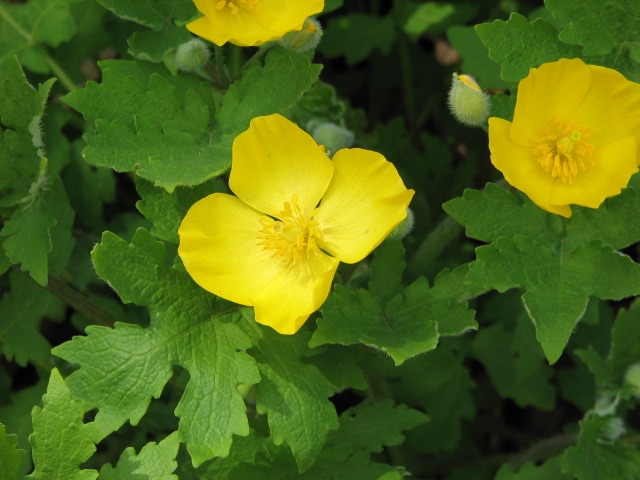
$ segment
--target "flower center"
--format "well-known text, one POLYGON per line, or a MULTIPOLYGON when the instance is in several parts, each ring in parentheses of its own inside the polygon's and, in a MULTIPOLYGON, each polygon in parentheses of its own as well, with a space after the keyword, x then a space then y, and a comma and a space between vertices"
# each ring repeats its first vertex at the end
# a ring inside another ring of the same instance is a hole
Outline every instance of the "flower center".
POLYGON ((318 209, 308 212, 304 212, 298 203, 297 195, 293 195, 291 202, 286 202, 282 211, 277 215, 277 219, 265 216, 260 219, 262 226, 259 236, 260 240, 259 245, 263 246, 265 250, 273 250, 273 257, 281 259, 285 263, 296 263, 311 254, 320 252, 316 241, 322 237, 318 222, 312 219, 318 209))
POLYGON ((230 11, 232 15, 237 15, 240 9, 250 10, 257 9, 258 0, 218 0, 215 7, 219 10, 226 8, 230 11))
POLYGON ((560 122, 557 117, 552 116, 546 126, 542 128, 540 137, 533 139, 538 144, 534 147, 533 152, 542 168, 554 178, 559 178, 564 184, 571 184, 578 173, 585 170, 594 163, 592 158, 595 148, 585 140, 592 134, 592 130, 587 126, 564 123, 560 122))

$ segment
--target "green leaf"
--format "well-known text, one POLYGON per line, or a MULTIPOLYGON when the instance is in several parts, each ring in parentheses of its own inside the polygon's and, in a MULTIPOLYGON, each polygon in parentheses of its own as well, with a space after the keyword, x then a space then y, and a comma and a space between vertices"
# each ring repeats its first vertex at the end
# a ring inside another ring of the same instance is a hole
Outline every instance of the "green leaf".
POLYGON ((256 360, 262 379, 257 387, 257 411, 267 415, 272 440, 277 445, 286 442, 293 453, 300 472, 307 470, 312 466, 317 456, 322 449, 328 432, 338 427, 337 415, 334 406, 328 399, 334 392, 332 385, 315 366, 303 364, 301 357, 307 350, 308 336, 304 330, 293 336, 283 336, 269 328, 258 325, 254 320, 252 309, 243 309, 243 320, 240 327, 251 337, 254 346, 251 352, 256 360))
POLYGON ((586 419, 580 422, 580 433, 578 439, 578 444, 565 450, 562 465, 562 471, 582 480, 601 480, 605 479, 630 480, 640 478, 640 451, 631 444, 627 445, 601 441, 602 434, 610 418, 592 415, 586 419))
POLYGON ((380 304, 379 300, 366 290, 351 291, 338 284, 321 309, 323 317, 317 321, 318 327, 309 343, 312 347, 329 343, 335 343, 344 345, 363 344, 385 352, 392 357, 397 366, 407 359, 435 348, 438 340, 437 321, 440 317, 429 315, 428 306, 424 300, 428 290, 426 282, 415 283, 404 295, 397 295, 384 307, 380 304))
POLYGON ((550 215, 519 194, 514 194, 492 183, 488 183, 484 190, 465 189, 463 196, 450 200, 443 205, 443 209, 458 222, 466 227, 466 236, 489 243, 501 237, 511 238, 517 234, 538 239, 543 243, 551 243, 555 241, 561 229, 560 221, 556 215, 550 215))
POLYGON ((515 327, 508 328, 504 323, 499 323, 480 330, 473 341, 473 350, 475 355, 484 366, 493 384, 501 397, 513 399, 520 407, 532 406, 544 410, 550 410, 554 404, 555 392, 549 381, 553 373, 551 368, 543 362, 544 354, 535 340, 533 333, 533 327, 529 319, 521 315, 517 320, 515 327))
POLYGON ((568 474, 561 472, 561 466, 562 456, 557 456, 545 461, 542 465, 536 465, 529 460, 516 471, 508 464, 503 465, 498 471, 494 480, 573 480, 573 477, 568 474))
POLYGON ((385 54, 389 53, 396 36, 394 22, 390 16, 380 17, 358 13, 352 13, 345 16, 329 20, 324 33, 322 41, 319 46, 319 50, 330 59, 344 55, 347 65, 353 65, 369 57, 375 49, 385 54))
POLYGON ((441 4, 434 2, 426 2, 422 3, 412 2, 406 2, 405 13, 406 17, 402 19, 402 29, 408 34, 417 37, 442 23, 456 13, 456 7, 460 7, 459 5, 455 6, 450 3, 441 4))
POLYGON ((177 466, 175 459, 180 444, 177 433, 173 433, 160 442, 156 443, 150 442, 141 449, 138 455, 132 447, 127 447, 120 457, 115 468, 107 463, 100 470, 100 480, 138 480, 142 478, 157 480, 177 480, 178 476, 173 473, 177 466))
POLYGON ((2 54, 0 58, 0 81, 4 78, 10 63, 16 55, 22 64, 28 69, 39 74, 50 74, 50 66, 46 46, 56 47, 72 38, 77 28, 70 10, 71 5, 80 0, 31 0, 22 3, 0 3, 0 50, 2 54))
POLYGON ((9 435, 5 433, 5 426, 0 423, 0 478, 10 480, 19 478, 19 469, 25 455, 25 451, 17 448, 18 440, 15 435, 9 435))
POLYGON ((463 420, 473 418, 475 413, 474 400, 471 394, 474 383, 470 377, 464 345, 466 337, 459 338, 444 338, 437 349, 412 359, 397 367, 390 368, 386 371, 388 388, 395 400, 425 412, 429 415, 429 422, 407 432, 407 442, 416 453, 424 455, 453 450, 460 441, 463 429, 463 420))
POLYGON ((640 5, 632 0, 612 0, 581 2, 568 2, 561 0, 548 0, 544 3, 556 18, 569 21, 560 32, 559 39, 573 45, 580 45, 584 47, 583 54, 587 56, 596 56, 607 55, 615 51, 617 56, 628 55, 628 50, 640 47, 640 28, 637 23, 640 16, 640 5))
MULTIPOLYGON (((54 178, 50 186, 44 183, 38 185, 33 197, 24 205, 19 206, 0 231, 0 237, 5 237, 3 244, 7 257, 15 264, 20 264, 22 270, 27 272, 38 283, 43 286, 48 285, 48 274, 58 274, 64 267, 73 247, 73 241, 70 235, 74 214, 69 205, 65 191, 59 178, 54 178), (51 268, 54 261, 57 268, 51 268)), ((46 177, 42 177, 44 182, 48 181, 46 177)))
POLYGON ((466 300, 472 297, 465 294, 470 289, 459 281, 465 274, 462 270, 441 273, 431 290, 425 278, 419 279, 403 291, 398 289, 400 277, 400 269, 404 264, 400 262, 401 250, 387 242, 380 254, 376 253, 372 268, 374 274, 369 284, 371 291, 360 289, 353 292, 338 284, 321 309, 324 318, 318 320, 318 328, 311 339, 310 346, 335 343, 343 345, 362 344, 381 350, 391 356, 397 366, 413 356, 435 349, 440 335, 458 335, 477 327, 473 311, 469 310, 466 300), (395 255, 397 264, 393 265, 395 255))
POLYGON ((94 470, 81 469, 80 465, 89 459, 96 450, 95 445, 99 438, 97 426, 93 423, 87 424, 83 423, 85 410, 82 400, 76 398, 72 395, 57 369, 54 368, 51 373, 47 392, 43 397, 43 407, 34 407, 32 414, 34 431, 30 438, 35 469, 27 478, 47 480, 52 479, 89 480, 97 478, 98 472, 94 470))
POLYGON ((42 177, 46 163, 44 156, 41 124, 48 95, 55 80, 51 79, 35 89, 29 84, 19 63, 14 60, 2 74, 7 77, 0 84, 0 122, 4 129, 0 129, 0 195, 0 207, 11 207, 29 201, 37 192, 45 181, 42 177))
MULTIPOLYGON (((183 26, 177 27, 173 25, 164 25, 160 31, 151 30, 147 31, 136 32, 129 38, 128 43, 130 47, 129 53, 138 59, 148 61, 157 62, 161 62, 165 60, 171 60, 171 55, 175 56, 175 50, 181 44, 189 41, 193 37, 187 29, 183 26)), ((171 63, 168 61, 167 66, 171 63)))
POLYGON ((584 208, 574 208, 575 212, 567 226, 567 248, 571 249, 575 246, 595 241, 601 241, 604 245, 608 245, 615 250, 620 250, 640 241, 640 222, 634 221, 640 208, 640 175, 636 174, 630 179, 629 188, 624 189, 620 194, 608 199, 598 209, 584 208))
POLYGON ((530 68, 539 67, 542 63, 555 61, 561 58, 572 58, 580 56, 581 48, 563 43, 558 38, 558 32, 552 25, 541 19, 530 22, 524 17, 517 13, 512 13, 507 21, 497 20, 491 23, 479 24, 475 28, 478 35, 489 51, 489 56, 502 67, 501 74, 502 79, 511 82, 518 82, 528 75, 530 68))
POLYGON ((405 405, 395 405, 391 399, 376 403, 365 401, 345 411, 340 417, 340 426, 338 430, 330 434, 327 442, 330 448, 338 449, 345 459, 352 452, 364 451, 372 453, 382 452, 384 446, 397 446, 402 444, 405 438, 402 432, 412 429, 427 422, 429 417, 418 411, 409 408, 405 405))
POLYGON ((177 245, 179 241, 177 231, 182 220, 191 206, 197 201, 214 192, 224 192, 228 190, 222 181, 215 179, 194 187, 179 187, 171 194, 162 188, 154 187, 150 182, 137 178, 136 183, 137 191, 142 199, 136 205, 137 209, 154 225, 151 233, 158 238, 177 245))
POLYGON ((567 252, 563 249, 562 242, 558 239, 556 245, 544 243, 529 237, 515 235, 512 239, 500 238, 492 245, 476 248, 477 260, 471 264, 468 281, 503 292, 511 288, 519 287, 525 290, 522 300, 536 328, 536 335, 550 363, 555 363, 565 347, 574 328, 584 313, 590 296, 595 296, 602 299, 619 299, 640 294, 640 266, 627 257, 594 242, 567 252), (619 282, 622 277, 626 282, 619 282))
POLYGON ((0 300, 0 344, 4 356, 9 360, 13 360, 21 366, 26 366, 29 361, 35 363, 47 359, 50 354, 50 345, 40 332, 40 322, 43 317, 58 318, 64 313, 65 306, 55 297, 25 275, 13 270, 9 275, 11 289, 5 293, 0 300))
POLYGON ((222 134, 221 144, 230 150, 232 141, 238 134, 247 129, 251 120, 256 117, 284 111, 295 105, 301 96, 308 91, 317 79, 321 69, 320 65, 312 64, 307 56, 301 54, 297 54, 282 48, 275 48, 266 55, 264 66, 257 64, 244 73, 241 79, 232 84, 223 97, 219 109, 216 114, 219 129, 222 134))
POLYGON ((47 379, 41 377, 36 384, 21 390, 11 395, 11 403, 0 407, 0 423, 4 424, 9 432, 15 433, 18 437, 18 446, 28 454, 23 457, 20 467, 20 473, 24 476, 27 472, 32 470, 31 453, 31 448, 28 438, 33 431, 31 413, 34 406, 41 404, 42 398, 47 388, 47 379))
POLYGON ((611 346, 609 354, 608 363, 611 370, 611 382, 618 385, 622 384, 627 368, 631 365, 640 362, 640 330, 638 327, 638 319, 640 319, 640 300, 636 299, 628 309, 620 309, 611 332, 611 346))
POLYGON ((96 0, 103 6, 122 18, 151 28, 156 31, 160 30, 168 23, 176 22, 183 23, 196 16, 197 12, 193 3, 179 0, 139 0, 135 1, 123 0, 96 0))
POLYGON ((86 160, 96 165, 108 167, 120 172, 131 171, 171 192, 179 185, 188 185, 200 183, 223 172, 229 166, 227 154, 221 156, 218 147, 212 141, 212 125, 213 91, 205 86, 194 77, 183 75, 171 76, 162 65, 119 60, 99 62, 103 72, 102 83, 89 82, 85 88, 71 93, 64 97, 64 101, 84 115, 87 120, 95 122, 96 129, 95 133, 84 133, 87 144, 84 154, 86 160))
POLYGON ((175 414, 180 418, 179 431, 196 466, 214 456, 227 456, 232 442, 232 434, 247 435, 249 431, 244 402, 236 388, 240 384, 252 384, 258 381, 258 374, 251 358, 243 352, 251 343, 235 324, 226 322, 237 310, 195 285, 180 265, 168 267, 164 244, 153 239, 147 231, 139 229, 130 244, 107 231, 94 250, 92 256, 97 273, 116 290, 124 303, 132 303, 149 308, 152 319, 148 328, 117 322, 114 329, 96 326, 87 327, 87 337, 77 337, 53 350, 54 354, 81 367, 67 379, 70 390, 85 401, 88 409, 98 407, 96 421, 104 435, 117 429, 128 419, 134 426, 145 413, 152 397, 158 398, 173 373, 172 366, 179 366, 188 370, 190 377, 175 414))

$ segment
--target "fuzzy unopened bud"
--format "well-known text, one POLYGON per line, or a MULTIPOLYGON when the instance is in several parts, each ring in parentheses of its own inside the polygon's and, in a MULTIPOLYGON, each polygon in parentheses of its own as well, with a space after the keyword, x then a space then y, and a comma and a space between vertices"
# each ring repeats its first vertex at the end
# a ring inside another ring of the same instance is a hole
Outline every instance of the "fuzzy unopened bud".
POLYGON ((473 78, 467 75, 458 75, 453 73, 452 84, 448 96, 448 104, 451 111, 455 118, 462 123, 469 126, 479 126, 485 123, 489 115, 490 109, 490 100, 488 95, 484 92, 473 78))
POLYGON ((625 374, 624 380, 626 384, 630 386, 632 390, 635 397, 640 398, 640 363, 636 363, 629 366, 625 374))
POLYGON ((323 122, 312 126, 310 132, 315 141, 326 148, 331 155, 339 150, 343 148, 348 148, 353 145, 355 137, 353 132, 336 124, 329 122, 323 122))
POLYGON ((316 48, 319 43, 323 33, 322 28, 319 22, 312 18, 307 18, 305 21, 301 30, 289 32, 282 37, 279 42, 283 47, 288 48, 297 52, 304 52, 316 48))
POLYGON ((210 56, 210 52, 204 41, 198 38, 195 38, 182 44, 177 48, 175 56, 175 63, 178 69, 187 72, 193 72, 203 67, 209 60, 210 56))
POLYGON ((407 234, 411 232, 414 226, 415 221, 415 217, 412 210, 409 208, 407 208, 407 215, 404 220, 393 229, 387 238, 394 239, 403 239, 407 234))

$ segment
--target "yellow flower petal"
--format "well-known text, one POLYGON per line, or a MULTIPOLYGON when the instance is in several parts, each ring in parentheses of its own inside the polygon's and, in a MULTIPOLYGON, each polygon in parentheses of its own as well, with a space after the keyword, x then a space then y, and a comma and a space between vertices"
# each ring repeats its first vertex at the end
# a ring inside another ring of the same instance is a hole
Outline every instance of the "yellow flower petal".
POLYGON ((321 12, 324 7, 324 0, 307 0, 303 1, 295 0, 278 1, 274 0, 193 0, 197 8, 205 16, 188 24, 187 28, 193 33, 218 45, 222 45, 228 42, 241 46, 255 46, 280 38, 289 31, 301 29, 306 18, 321 12))
POLYGON ((407 190, 394 166, 379 153, 361 149, 341 149, 333 157, 335 171, 330 185, 314 218, 319 224, 322 239, 317 244, 323 249, 342 261, 348 263, 354 263, 361 260, 371 252, 407 215, 407 208, 413 195, 413 190, 407 190))
POLYGON ((261 227, 260 219, 263 215, 233 196, 219 193, 215 193, 204 198, 192 205, 182 222, 179 230, 180 242, 178 252, 190 276, 203 288, 225 299, 244 305, 252 305, 252 299, 264 286, 269 280, 256 272, 265 274, 271 264, 271 254, 259 245, 258 237, 261 227))
POLYGON ((538 68, 531 69, 529 75, 518 84, 518 96, 513 118, 512 141, 522 146, 532 146, 532 139, 540 135, 539 128, 547 123, 550 115, 554 114, 565 121, 570 120, 578 110, 591 86, 591 71, 580 59, 560 59, 559 61, 544 64, 538 68))
POLYGON ((565 184, 556 180, 551 192, 550 201, 556 204, 575 204, 597 209, 605 199, 619 194, 627 184, 631 176, 638 171, 637 158, 637 143, 635 137, 627 137, 627 138, 596 150, 594 157, 594 166, 578 174, 574 179, 572 184, 565 184))
POLYGON ((301 261, 286 263, 275 255, 273 250, 266 249, 260 237, 263 226, 261 219, 265 216, 248 206, 235 196, 215 193, 197 202, 190 208, 179 229, 180 241, 178 252, 190 276, 203 288, 216 295, 236 303, 256 307, 256 321, 272 327, 281 333, 291 334, 298 330, 311 313, 318 309, 327 297, 339 261, 317 250, 309 251, 301 261))
POLYGON ((232 155, 233 159, 229 183, 231 190, 247 204, 260 211, 275 217, 282 211, 284 205, 296 196, 298 204, 305 210, 311 210, 315 208, 329 185, 333 172, 333 164, 310 136, 284 117, 274 114, 253 119, 248 130, 239 135, 234 141, 232 155))
POLYGON ((278 275, 274 276, 252 300, 255 307, 255 318, 257 322, 271 327, 282 334, 293 334, 299 329, 309 316, 323 304, 329 293, 334 275, 339 264, 338 260, 320 252, 314 252, 304 262, 292 268, 280 268, 278 275))
POLYGON ((498 170, 502 172, 507 182, 524 193, 537 205, 544 210, 567 217, 571 217, 571 209, 566 205, 556 205, 551 203, 550 198, 553 185, 553 180, 539 165, 532 154, 531 148, 517 145, 511 142, 511 133, 512 123, 501 118, 491 117, 489 121, 489 146, 491 154, 491 162, 498 170))

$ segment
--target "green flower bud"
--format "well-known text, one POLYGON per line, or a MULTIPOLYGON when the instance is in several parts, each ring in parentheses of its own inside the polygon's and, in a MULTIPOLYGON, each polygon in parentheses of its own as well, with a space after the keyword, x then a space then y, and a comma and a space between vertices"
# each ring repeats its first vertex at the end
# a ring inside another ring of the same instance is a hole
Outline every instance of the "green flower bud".
POLYGON ((279 42, 283 47, 288 48, 297 52, 305 52, 316 48, 319 43, 323 33, 322 28, 319 22, 312 18, 307 18, 305 21, 301 30, 289 32, 282 37, 279 42))
POLYGON ((414 226, 415 221, 415 217, 413 212, 411 208, 407 208, 407 215, 404 220, 393 229, 387 238, 392 239, 403 239, 407 234, 411 232, 414 226))
POLYGON ((355 137, 352 131, 330 122, 325 122, 314 125, 311 121, 310 132, 315 141, 319 144, 324 146, 330 155, 343 148, 348 148, 353 145, 355 137))
POLYGON ((613 417, 608 419, 601 432, 600 440, 607 442, 612 442, 616 440, 620 437, 626 432, 626 428, 624 423, 622 419, 618 417, 613 417))
POLYGON ((458 75, 454 73, 450 90, 448 96, 448 104, 451 111, 455 118, 462 123, 469 126, 479 126, 485 123, 489 115, 490 109, 490 101, 489 97, 479 86, 473 78, 467 75, 458 75))
POLYGON ((624 382, 631 387, 632 387, 633 395, 640 399, 640 363, 635 363, 628 367, 624 378, 624 382))
POLYGON ((204 41, 198 38, 193 39, 180 45, 177 49, 175 55, 175 62, 178 69, 187 72, 193 72, 203 67, 209 60, 210 56, 210 52, 204 41))

